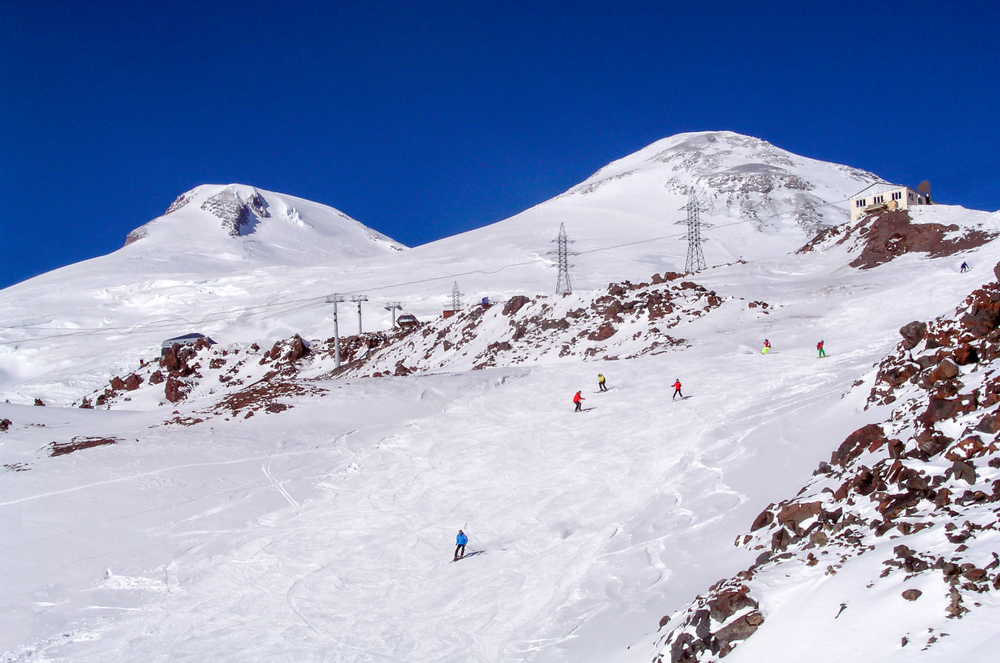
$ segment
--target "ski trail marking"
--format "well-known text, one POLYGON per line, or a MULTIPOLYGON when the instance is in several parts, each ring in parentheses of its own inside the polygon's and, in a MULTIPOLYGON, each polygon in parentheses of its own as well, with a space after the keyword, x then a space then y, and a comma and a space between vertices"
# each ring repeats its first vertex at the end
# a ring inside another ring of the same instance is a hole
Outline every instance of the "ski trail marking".
POLYGON ((298 509, 301 507, 300 503, 295 500, 283 487, 281 483, 275 480, 270 470, 272 459, 270 456, 261 466, 262 471, 272 485, 290 504, 298 509))

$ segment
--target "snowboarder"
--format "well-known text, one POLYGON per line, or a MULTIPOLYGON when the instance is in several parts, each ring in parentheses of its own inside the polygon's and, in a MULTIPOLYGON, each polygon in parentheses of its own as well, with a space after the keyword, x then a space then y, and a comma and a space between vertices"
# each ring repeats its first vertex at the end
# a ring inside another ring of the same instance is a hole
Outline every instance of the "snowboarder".
POLYGON ((577 391, 573 398, 573 402, 576 404, 575 412, 578 412, 582 410, 582 401, 586 399, 582 398, 581 391, 577 391))
POLYGON ((679 394, 683 400, 684 396, 681 392, 682 385, 679 379, 676 379, 674 384, 672 385, 675 390, 673 395, 672 400, 679 394))
POLYGON ((963 273, 967 272, 969 269, 967 262, 963 261, 963 262, 960 267, 960 272, 963 273))
POLYGON ((606 383, 606 379, 603 374, 599 374, 598 376, 599 390, 603 392, 603 391, 607 391, 606 383))
POLYGON ((818 358, 822 358, 826 357, 824 346, 824 341, 822 340, 818 342, 816 347, 818 351, 818 358))
POLYGON ((761 353, 763 354, 767 354, 770 350, 771 349, 771 345, 768 339, 765 339, 764 343, 764 347, 762 349, 761 353))
POLYGON ((461 557, 465 557, 465 548, 468 541, 468 538, 460 528, 456 540, 456 548, 453 562, 456 561, 461 557))

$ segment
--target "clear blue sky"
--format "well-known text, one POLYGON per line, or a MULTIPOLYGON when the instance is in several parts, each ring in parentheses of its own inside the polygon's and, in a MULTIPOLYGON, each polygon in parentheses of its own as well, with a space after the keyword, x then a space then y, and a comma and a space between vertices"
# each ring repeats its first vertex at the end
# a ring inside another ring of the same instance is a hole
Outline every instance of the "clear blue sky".
POLYGON ((868 169, 890 180, 913 185, 928 178, 937 200, 993 211, 1000 208, 1000 10, 991 2, 557 2, 226 2, 213 0, 156 2, 5 0, 0 3, 0 231, 3 247, 0 287, 121 247, 127 231, 163 213, 175 196, 201 183, 245 183, 329 204, 408 245, 416 245, 503 219, 562 192, 605 164, 661 138, 683 131, 724 129, 754 135, 798 154, 868 169))

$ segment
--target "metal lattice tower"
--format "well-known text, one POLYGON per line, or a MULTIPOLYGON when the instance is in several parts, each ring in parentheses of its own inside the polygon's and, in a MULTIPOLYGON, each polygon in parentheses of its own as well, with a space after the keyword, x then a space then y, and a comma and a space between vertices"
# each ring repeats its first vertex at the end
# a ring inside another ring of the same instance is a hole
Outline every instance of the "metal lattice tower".
POLYGON ((695 273, 707 268, 702 248, 702 243, 708 240, 701 235, 702 229, 710 228, 711 224, 700 221, 700 204, 695 191, 690 191, 688 203, 684 209, 688 212, 686 220, 677 222, 680 225, 687 225, 687 232, 683 238, 688 240, 688 248, 685 269, 686 273, 695 273))
POLYGON ((392 312, 392 328, 395 329, 396 327, 396 311, 401 309, 402 307, 400 302, 388 302, 383 308, 392 312))
POLYGON ((556 295, 567 295, 572 293, 572 288, 569 273, 569 268, 575 266, 568 262, 569 255, 576 255, 576 253, 568 250, 568 244, 574 241, 568 239, 565 231, 564 224, 560 224, 559 236, 553 242, 557 243, 557 250, 548 254, 549 255, 555 254, 557 257, 557 263, 558 273, 556 291, 556 295))
POLYGON ((365 295, 356 295, 351 298, 351 301, 357 303, 358 309, 358 333, 359 337, 363 332, 362 329, 362 302, 368 301, 368 297, 365 295))
POLYGON ((461 310, 461 297, 464 293, 460 292, 456 281, 454 283, 453 290, 451 295, 452 305, 452 310, 457 312, 457 311, 461 310))

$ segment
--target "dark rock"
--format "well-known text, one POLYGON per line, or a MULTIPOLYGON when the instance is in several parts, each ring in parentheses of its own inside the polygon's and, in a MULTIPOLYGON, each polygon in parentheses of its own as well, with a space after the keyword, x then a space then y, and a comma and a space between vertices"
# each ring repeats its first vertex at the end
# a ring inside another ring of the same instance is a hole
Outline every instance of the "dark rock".
POLYGON ((35 398, 34 401, 34 406, 39 406, 44 408, 45 404, 40 398, 35 398))
POLYGON ((914 321, 902 327, 899 331, 903 338, 903 346, 906 350, 910 350, 920 343, 923 339, 926 333, 927 327, 926 323, 918 321, 914 321))
POLYGON ((777 530, 772 536, 771 543, 771 547, 773 551, 780 551, 785 549, 792 541, 792 535, 783 527, 777 530))
POLYGON ((843 467, 856 458, 868 448, 880 440, 886 440, 883 429, 878 424, 869 424, 859 429, 847 437, 836 452, 832 453, 831 463, 843 467))
POLYGON ((902 597, 909 601, 914 601, 918 599, 922 594, 921 590, 913 589, 909 589, 902 592, 902 597))
POLYGON ((994 434, 1000 431, 1000 418, 997 411, 985 414, 974 429, 980 432, 988 434, 994 434))
POLYGON ((110 386, 112 390, 116 391, 120 391, 125 389, 125 382, 120 377, 116 376, 110 380, 110 386))
POLYGON ((714 636, 720 641, 727 644, 737 640, 744 640, 752 635, 759 627, 763 622, 763 616, 758 612, 754 612, 735 620, 717 632, 714 636))
POLYGON ((124 388, 128 391, 133 391, 138 389, 143 381, 141 377, 134 373, 132 373, 125 379, 124 384, 124 388))
POLYGON ((184 398, 190 390, 190 386, 179 378, 173 375, 166 380, 165 391, 165 396, 168 401, 172 403, 176 403, 184 398))
POLYGON ((756 530, 771 524, 774 520, 774 515, 770 510, 765 510, 756 518, 751 526, 750 531, 756 531, 756 530))
POLYGON ((777 516, 778 523, 794 531, 797 530, 800 523, 820 514, 822 510, 822 504, 819 502, 809 502, 807 503, 792 503, 785 506, 781 509, 777 516))
POLYGON ((975 483, 977 477, 975 467, 972 463, 959 460, 956 460, 950 469, 946 472, 946 476, 949 474, 957 480, 963 480, 971 485, 975 483))
POLYGON ((523 295, 519 295, 510 298, 506 303, 501 313, 506 316, 513 316, 525 305, 529 303, 529 298, 523 295))
POLYGON ((978 362, 979 358, 976 349, 968 344, 963 344, 954 351, 954 360, 958 365, 962 366, 978 362))
POLYGON ((588 340, 595 341, 602 341, 606 340, 615 334, 617 330, 615 328, 610 322, 605 322, 599 327, 597 331, 588 335, 588 340))
POLYGON ((711 618, 718 622, 724 622, 732 615, 747 607, 751 607, 756 610, 759 607, 757 602, 749 597, 749 588, 745 585, 737 589, 732 589, 723 591, 715 598, 708 601, 708 605, 711 618))
POLYGON ((158 384, 163 383, 165 379, 163 374, 159 369, 150 375, 149 380, 149 384, 158 384))
POLYGON ((5 418, 0 419, 0 432, 4 432, 8 431, 10 426, 12 425, 12 420, 5 418))

